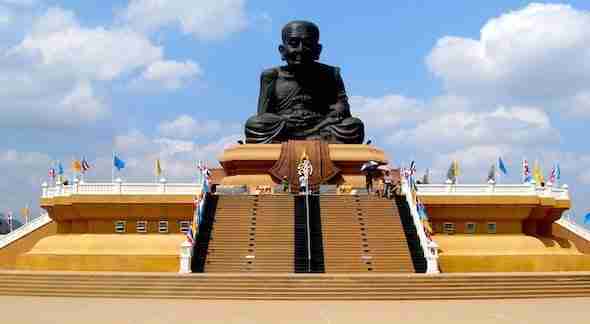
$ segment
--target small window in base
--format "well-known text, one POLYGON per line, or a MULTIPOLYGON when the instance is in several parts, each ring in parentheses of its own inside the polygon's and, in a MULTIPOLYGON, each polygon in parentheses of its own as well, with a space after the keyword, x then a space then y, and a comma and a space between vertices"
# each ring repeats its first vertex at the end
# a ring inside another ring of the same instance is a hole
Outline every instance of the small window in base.
POLYGON ((168 233, 168 221, 166 220, 163 220, 159 221, 159 233, 168 233))
POLYGON ((454 223, 446 222, 444 223, 443 224, 443 232, 446 234, 454 234, 455 232, 455 225, 454 223))
POLYGON ((188 231, 190 227, 190 221, 180 221, 179 224, 180 230, 181 232, 186 234, 188 231))
POLYGON ((136 232, 139 233, 146 233, 147 231, 147 221, 137 221, 136 224, 136 232))
POLYGON ((487 225, 487 233, 491 234, 495 234, 497 231, 497 226, 496 222, 488 222, 487 225))
POLYGON ((121 220, 117 221, 115 221, 114 225, 116 234, 117 233, 125 233, 126 231, 126 222, 121 220))
POLYGON ((469 222, 465 224, 465 233, 469 234, 473 234, 476 233, 477 226, 476 223, 470 222, 469 222))

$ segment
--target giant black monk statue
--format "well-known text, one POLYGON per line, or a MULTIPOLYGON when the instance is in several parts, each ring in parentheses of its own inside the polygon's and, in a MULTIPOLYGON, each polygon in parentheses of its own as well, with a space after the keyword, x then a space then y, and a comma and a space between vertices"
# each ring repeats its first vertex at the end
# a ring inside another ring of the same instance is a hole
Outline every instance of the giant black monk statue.
POLYGON ((294 21, 287 24, 282 31, 282 44, 278 47, 282 57, 288 65, 265 70, 261 76, 261 84, 257 114, 247 120, 245 127, 246 143, 278 143, 292 139, 321 139, 331 143, 361 144, 364 138, 364 126, 361 120, 351 116, 345 88, 338 68, 316 62, 319 58, 322 48, 319 42, 319 29, 314 23, 303 21, 294 21))

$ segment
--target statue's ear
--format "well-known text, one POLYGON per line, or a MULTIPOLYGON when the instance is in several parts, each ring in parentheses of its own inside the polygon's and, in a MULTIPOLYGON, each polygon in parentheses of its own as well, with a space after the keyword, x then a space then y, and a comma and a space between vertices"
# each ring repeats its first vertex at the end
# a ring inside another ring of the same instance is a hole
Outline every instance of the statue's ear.
POLYGON ((278 49, 281 55, 281 59, 284 61, 286 61, 286 50, 285 46, 281 44, 282 45, 279 45, 278 49))
POLYGON ((319 60, 321 52, 323 47, 321 43, 320 45, 319 42, 316 47, 316 53, 314 55, 314 60, 319 60))

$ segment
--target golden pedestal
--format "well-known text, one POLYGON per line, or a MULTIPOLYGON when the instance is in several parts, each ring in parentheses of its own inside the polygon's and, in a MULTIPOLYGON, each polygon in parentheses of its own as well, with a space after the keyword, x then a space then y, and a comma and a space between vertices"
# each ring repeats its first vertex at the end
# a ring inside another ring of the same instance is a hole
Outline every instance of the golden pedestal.
MULTIPOLYGON (((223 185, 246 185, 250 187, 254 187, 264 185, 274 185, 279 183, 279 179, 275 179, 270 175, 269 171, 279 159, 281 152, 281 144, 245 144, 234 146, 225 150, 219 160, 225 172, 225 176, 220 183, 223 185)), ((365 186, 365 176, 361 173, 360 168, 363 164, 370 160, 384 163, 388 162, 384 152, 382 150, 372 146, 361 144, 329 144, 330 157, 335 166, 341 170, 340 177, 333 180, 335 182, 330 184, 344 184, 359 188, 365 186)))

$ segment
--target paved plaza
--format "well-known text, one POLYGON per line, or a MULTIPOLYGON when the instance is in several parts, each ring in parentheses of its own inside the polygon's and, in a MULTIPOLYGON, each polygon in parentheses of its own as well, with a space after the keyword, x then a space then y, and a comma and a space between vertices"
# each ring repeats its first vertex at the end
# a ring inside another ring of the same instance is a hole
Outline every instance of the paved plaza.
POLYGON ((580 324, 590 322, 589 298, 508 300, 444 301, 412 301, 404 302, 394 301, 374 302, 352 301, 345 302, 339 301, 226 301, 127 299, 21 297, 20 297, 0 296, 0 312, 2 316, 2 323, 198 323, 309 323, 410 323, 414 324, 475 323, 523 323, 541 324, 546 323, 580 324))

